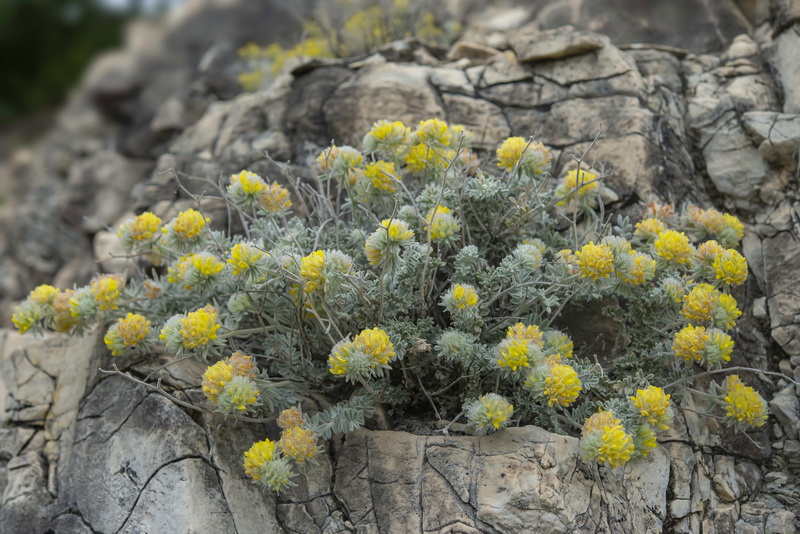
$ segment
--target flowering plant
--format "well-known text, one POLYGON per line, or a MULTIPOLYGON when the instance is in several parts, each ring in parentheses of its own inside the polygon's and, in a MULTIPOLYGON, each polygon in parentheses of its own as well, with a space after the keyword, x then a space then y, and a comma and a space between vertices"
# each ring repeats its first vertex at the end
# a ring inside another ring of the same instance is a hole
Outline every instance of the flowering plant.
MULTIPOLYGON (((294 471, 314 462, 319 440, 363 426, 374 414, 435 418, 444 433, 463 416, 469 433, 491 433, 511 424, 535 423, 557 432, 580 435, 584 458, 614 467, 651 453, 658 433, 670 428, 674 405, 697 376, 720 372, 733 351, 731 331, 741 313, 730 291, 748 278, 747 262, 735 248, 743 236, 743 226, 734 216, 690 206, 677 214, 672 206, 652 204, 635 226, 621 216, 613 226, 600 216, 604 174, 578 163, 558 180, 551 177, 551 154, 543 143, 521 138, 507 138, 497 150, 496 172, 482 169, 467 129, 432 118, 411 128, 399 122, 377 121, 363 139, 363 151, 347 146, 332 146, 320 151, 313 180, 282 182, 244 170, 233 175, 223 194, 244 228, 241 236, 212 231, 204 213, 190 208, 166 223, 148 211, 121 225, 118 235, 129 253, 151 266, 149 277, 130 279, 105 274, 86 287, 68 291, 40 285, 17 309, 12 320, 20 331, 43 329, 79 333, 92 324, 110 324, 104 341, 115 357, 146 355, 157 346, 179 355, 192 355, 209 364, 200 386, 212 410, 244 419, 280 415, 281 438, 257 443, 244 455, 246 474, 278 491, 290 484, 294 471), (615 303, 604 312, 618 322, 621 346, 599 358, 576 346, 560 324, 563 314, 581 314, 582 304, 602 299, 615 303), (330 400, 332 408, 303 414, 296 403, 310 392, 330 400)), ((734 374, 710 391, 736 431, 765 424, 766 403, 734 374)))

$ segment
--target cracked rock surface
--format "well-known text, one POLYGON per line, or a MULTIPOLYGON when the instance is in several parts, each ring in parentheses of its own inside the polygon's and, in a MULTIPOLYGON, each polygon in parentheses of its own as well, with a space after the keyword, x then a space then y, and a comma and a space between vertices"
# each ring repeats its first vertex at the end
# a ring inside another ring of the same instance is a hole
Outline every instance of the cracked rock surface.
MULTIPOLYGON (((687 1, 674 4, 695 24, 677 33, 668 16, 645 18, 643 2, 544 0, 502 10, 487 8, 447 55, 409 41, 395 42, 365 58, 309 63, 279 77, 269 89, 242 95, 235 83, 233 30, 257 37, 260 19, 283 16, 267 1, 256 11, 250 1, 195 2, 161 28, 145 24, 133 28, 126 48, 98 61, 44 142, 14 159, 11 202, 0 218, 9 231, 0 238, 0 294, 19 299, 36 283, 83 284, 94 270, 124 270, 125 263, 91 263, 92 238, 96 259, 111 258, 113 238, 101 229, 126 211, 149 209, 166 218, 191 205, 174 176, 224 177, 245 168, 280 180, 277 166, 263 157, 264 150, 301 177, 311 176, 309 163, 329 142, 357 144, 375 119, 390 118, 408 123, 437 116, 470 127, 484 167, 493 167, 493 149, 506 135, 537 136, 552 149, 556 174, 603 133, 587 157, 611 170, 607 210, 639 217, 648 201, 690 203, 732 211, 746 223, 743 248, 753 276, 734 295, 746 311, 733 332, 737 347, 731 364, 780 371, 800 381, 800 192, 798 161, 800 146, 800 73, 797 58, 800 10, 791 0, 687 1), (165 47, 180 49, 181 59, 164 60, 165 47), (41 191, 50 195, 43 209, 41 191)), ((278 498, 244 478, 241 455, 255 441, 279 435, 275 425, 244 425, 186 410, 123 379, 97 373, 113 362, 95 333, 78 340, 52 336, 37 339, 2 330, 0 337, 0 526, 10 532, 72 532, 501 533, 558 532, 797 533, 800 510, 800 403, 797 389, 787 381, 765 376, 754 378, 773 414, 765 428, 737 437, 691 410, 704 410, 703 399, 693 397, 651 458, 614 470, 589 466, 579 460, 577 440, 531 427, 508 429, 490 437, 419 436, 406 433, 363 430, 331 441, 317 466, 278 498)), ((196 396, 203 365, 186 360, 158 375, 176 396, 196 396)), ((155 355, 128 369, 140 378, 171 357, 155 355)), ((226 220, 220 205, 208 198, 204 207, 216 221, 226 220)), ((208 186, 188 178, 180 183, 198 195, 208 186)))

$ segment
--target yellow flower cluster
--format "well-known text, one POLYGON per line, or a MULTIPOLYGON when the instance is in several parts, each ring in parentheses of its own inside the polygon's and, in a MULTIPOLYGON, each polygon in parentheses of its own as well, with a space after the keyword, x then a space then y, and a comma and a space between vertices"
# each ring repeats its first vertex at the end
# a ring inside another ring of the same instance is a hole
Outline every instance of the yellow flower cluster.
POLYGON ((104 343, 111 352, 112 356, 120 356, 144 344, 151 332, 151 322, 145 317, 139 314, 129 313, 123 318, 121 318, 109 329, 104 337, 104 343))
POLYGON ((421 172, 427 169, 433 171, 437 171, 448 166, 456 157, 456 151, 448 148, 437 148, 428 144, 420 143, 410 147, 403 158, 407 168, 414 172, 421 172))
POLYGON ((694 254, 694 250, 688 238, 684 233, 673 230, 669 230, 660 233, 653 244, 656 254, 668 262, 678 265, 683 265, 688 263, 694 254))
POLYGON ((639 412, 642 417, 651 425, 664 430, 668 429, 672 418, 670 395, 664 393, 661 387, 649 386, 645 389, 638 389, 636 395, 630 398, 633 405, 639 412))
POLYGON ((371 265, 376 266, 380 264, 384 259, 396 253, 398 247, 406 246, 410 244, 414 238, 414 233, 406 222, 398 219, 384 219, 380 225, 366 240, 364 250, 368 260, 371 265))
POLYGON ((510 172, 516 168, 522 170, 531 177, 536 177, 549 170, 551 161, 551 155, 549 151, 542 143, 529 141, 521 137, 511 137, 504 140, 500 147, 496 151, 498 162, 498 167, 503 168, 510 172))
POLYGON ((600 278, 608 278, 614 271, 614 256, 612 250, 608 247, 604 245, 595 245, 593 241, 588 244, 583 246, 581 250, 575 252, 577 259, 576 264, 580 271, 582 278, 590 278, 593 280, 600 278))
POLYGON ((365 175, 372 185, 378 191, 392 193, 396 193, 396 183, 403 179, 396 172, 394 163, 381 160, 374 163, 367 164, 365 170, 365 175))
POLYGON ((333 375, 345 375, 349 378, 357 379, 362 378, 372 373, 379 368, 387 368, 389 361, 396 356, 394 347, 388 335, 384 330, 377 328, 364 330, 351 341, 342 341, 333 348, 328 360, 329 370, 333 375))
POLYGON ((728 249, 717 255, 713 262, 713 267, 716 274, 716 279, 721 280, 724 284, 733 285, 740 285, 745 282, 748 276, 748 266, 745 258, 739 252, 734 249, 728 249))
POLYGON ((291 466, 286 458, 282 457, 280 448, 276 447, 276 443, 268 439, 252 444, 250 449, 244 453, 244 466, 245 472, 253 481, 260 482, 265 486, 277 492, 281 492, 287 487, 294 484, 290 480, 294 474, 291 466))
POLYGON ((234 276, 247 276, 255 270, 259 270, 258 265, 263 257, 263 252, 250 244, 244 243, 239 243, 230 248, 230 258, 226 261, 231 267, 234 276))
POLYGON ((436 241, 443 241, 455 235, 460 229, 460 223, 456 217, 452 214, 450 209, 444 206, 439 205, 434 209, 430 210, 426 218, 427 225, 424 229, 429 232, 431 240, 436 241))
MULTIPOLYGON (((190 240, 199 236, 210 220, 204 217, 201 213, 194 209, 190 209, 178 214, 172 225, 179 240, 190 240)), ((167 233, 167 229, 163 227, 162 232, 167 233)))
POLYGON ((257 404, 259 392, 252 380, 255 376, 256 369, 251 357, 235 351, 231 356, 208 367, 203 375, 202 384, 202 390, 205 396, 223 413, 229 413, 235 410, 242 412, 257 404))
POLYGON ((302 413, 298 407, 293 406, 282 411, 279 415, 277 422, 278 426, 283 429, 286 429, 303 425, 304 421, 302 413))
POLYGON ((94 279, 89 286, 99 309, 105 311, 114 310, 118 308, 119 292, 124 286, 125 282, 121 275, 104 275, 94 279))
POLYGON ((742 313, 737 307, 736 299, 728 294, 722 293, 709 284, 699 284, 693 288, 689 294, 684 297, 683 302, 682 313, 686 319, 692 323, 715 326, 724 330, 728 330, 734 327, 736 320, 742 313))
MULTIPOLYGON (((156 236, 162 221, 159 217, 150 212, 144 212, 133 219, 130 225, 131 235, 134 240, 139 241, 149 240, 156 236)), ((122 228, 121 226, 120 232, 122 232, 122 228)))
POLYGON ((264 189, 264 190, 259 197, 259 204, 268 212, 275 213, 279 213, 287 209, 293 205, 289 197, 289 191, 285 188, 275 181, 264 189))
POLYGON ((406 127, 402 122, 398 121, 379 120, 373 124, 372 128, 366 135, 362 144, 366 152, 371 152, 376 149, 381 149, 393 153, 398 152, 407 142, 410 135, 410 128, 406 127))
POLYGON ((321 250, 317 250, 302 258, 301 260, 300 275, 304 281, 304 289, 307 294, 320 287, 324 286, 325 279, 323 272, 325 265, 325 252, 321 250))
POLYGON ((506 334, 506 339, 513 340, 528 341, 541 348, 543 347, 543 335, 540 329, 537 325, 525 325, 519 322, 514 325, 508 327, 506 334))
POLYGON ((695 361, 713 365, 717 365, 723 362, 729 362, 734 344, 730 336, 716 328, 705 329, 705 327, 688 325, 675 334, 672 348, 676 356, 687 361, 695 361))
POLYGON ((665 224, 657 218, 651 217, 650 218, 646 218, 636 224, 634 234, 637 236, 647 240, 653 240, 666 230, 665 224))
POLYGON ((217 338, 216 332, 221 326, 218 320, 216 307, 209 306, 190 313, 180 320, 180 328, 179 332, 183 340, 183 344, 184 348, 191 349, 204 345, 217 338))
POLYGON ((244 466, 246 474, 256 481, 260 480, 263 476, 262 467, 274 458, 276 443, 266 438, 265 440, 255 443, 248 451, 244 453, 244 466))
POLYGON ((454 284, 452 291, 452 296, 455 307, 459 309, 472 308, 476 306, 478 302, 478 298, 477 294, 472 286, 464 284, 454 284))
POLYGON ((585 422, 581 438, 581 449, 586 460, 594 460, 601 464, 607 463, 613 468, 627 463, 634 454, 634 445, 632 437, 624 428, 619 420, 610 412, 602 410, 592 416, 585 422))
POLYGON ((716 235, 722 242, 729 246, 737 244, 742 238, 744 234, 744 227, 740 220, 734 216, 729 214, 724 214, 713 208, 704 210, 694 206, 689 206, 687 213, 689 222, 702 234, 716 235))
POLYGON ((500 345, 498 365, 509 369, 515 372, 518 368, 529 367, 528 357, 530 349, 526 340, 522 339, 510 339, 500 345))
POLYGON ((549 366, 549 375, 544 379, 545 384, 544 395, 548 397, 548 406, 552 406, 558 404, 564 407, 568 406, 576 400, 582 388, 581 382, 576 371, 572 366, 565 364, 554 363, 549 366))
POLYGON ((732 375, 727 377, 724 383, 724 389, 726 394, 723 399, 726 411, 726 417, 730 425, 733 426, 744 423, 752 427, 760 427, 765 423, 768 417, 766 403, 762 397, 751 387, 745 386, 737 375, 732 375))
POLYGON ((506 399, 499 395, 490 392, 464 407, 469 421, 483 431, 487 433, 493 432, 508 424, 514 408, 506 399))
POLYGON ((301 426, 292 426, 284 430, 278 443, 278 446, 283 454, 288 458, 300 464, 305 463, 313 459, 318 452, 317 439, 312 431, 301 426))
POLYGON ((596 174, 584 170, 572 169, 565 174, 560 185, 555 192, 555 196, 559 199, 557 203, 558 206, 574 205, 582 208, 589 207, 594 207, 596 204, 596 191, 600 183, 596 174))

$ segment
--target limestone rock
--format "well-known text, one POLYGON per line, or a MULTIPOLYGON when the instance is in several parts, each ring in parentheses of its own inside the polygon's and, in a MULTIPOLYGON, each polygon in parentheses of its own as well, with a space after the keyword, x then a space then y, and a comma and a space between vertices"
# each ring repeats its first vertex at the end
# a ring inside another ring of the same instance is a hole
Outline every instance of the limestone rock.
POLYGON ((531 63, 539 61, 565 58, 571 56, 582 54, 601 48, 611 42, 603 36, 583 31, 576 31, 572 26, 568 26, 542 32, 535 28, 521 30, 512 33, 509 37, 509 43, 520 61, 531 63))
POLYGON ((796 167, 800 150, 800 114, 784 114, 772 112, 748 112, 743 115, 744 127, 758 145, 759 155, 768 161, 777 165, 789 165, 796 167))
POLYGON ((426 437, 394 432, 358 432, 347 436, 336 471, 335 495, 348 507, 355 529, 371 532, 438 531, 457 521, 468 531, 529 532, 532 524, 543 532, 571 532, 591 524, 593 529, 652 532, 660 531, 666 516, 665 499, 668 481, 666 474, 667 457, 658 451, 649 462, 634 463, 622 470, 587 467, 579 460, 577 439, 549 434, 535 427, 504 430, 490 437, 470 438, 426 437), (599 476, 605 481, 601 485, 594 482, 599 476))
POLYGON ((783 89, 784 95, 784 102, 783 109, 784 113, 800 113, 800 66, 797 61, 796 52, 800 46, 800 22, 788 28, 775 38, 772 56, 772 63, 777 73, 777 77, 783 89))

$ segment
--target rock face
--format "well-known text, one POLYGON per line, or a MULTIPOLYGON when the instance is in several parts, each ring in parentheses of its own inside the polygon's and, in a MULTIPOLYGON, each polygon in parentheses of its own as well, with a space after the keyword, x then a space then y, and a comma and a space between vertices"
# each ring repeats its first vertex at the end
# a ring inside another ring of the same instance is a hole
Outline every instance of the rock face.
MULTIPOLYGON (((800 376, 800 303, 796 266, 800 264, 800 196, 797 179, 800 136, 797 2, 681 0, 668 14, 644 14, 646 2, 541 0, 514 9, 482 11, 481 29, 472 29, 446 56, 411 41, 393 43, 366 58, 309 64, 280 76, 268 90, 239 95, 232 44, 224 39, 232 27, 252 37, 260 16, 250 2, 236 0, 201 10, 197 1, 161 29, 142 24, 132 30, 127 49, 98 61, 44 144, 15 158, 12 200, 0 218, 8 229, 0 240, 0 290, 6 298, 20 298, 35 284, 57 280, 62 287, 84 282, 92 273, 90 237, 99 260, 113 257, 110 234, 101 230, 127 211, 149 209, 166 218, 190 202, 183 188, 199 194, 211 186, 189 177, 217 179, 245 168, 278 179, 281 169, 272 161, 287 161, 295 176, 309 176, 309 161, 331 142, 357 144, 372 122, 384 118, 413 122, 437 116, 471 128, 484 166, 493 167, 493 150, 504 137, 537 135, 553 150, 555 174, 579 157, 611 170, 609 209, 637 217, 651 200, 731 209, 747 223, 743 248, 753 275, 738 297, 748 311, 735 331, 739 364, 800 376), (622 44, 640 40, 644 26, 660 46, 622 44), (167 46, 180 49, 181 60, 156 60, 167 46), (695 25, 672 34, 674 12, 695 25), (639 25, 621 25, 622 14, 639 25)), ((277 498, 244 479, 240 456, 254 441, 278 435, 274 425, 239 425, 176 405, 119 377, 98 374, 112 362, 97 337, 30 339, 5 331, 0 337, 0 523, 11 532, 383 532, 498 533, 548 532, 795 533, 800 506, 800 403, 793 383, 760 377, 774 417, 763 431, 733 439, 691 410, 703 410, 702 399, 693 399, 652 458, 615 470, 590 467, 579 460, 576 440, 531 427, 506 430, 490 437, 425 436, 364 430, 332 441, 317 467, 299 480, 299 485, 277 498)), ((160 375, 172 393, 191 401, 203 368, 183 361, 160 375)), ((132 374, 143 377, 158 365, 151 361, 132 365, 132 374)), ((100 269, 124 271, 125 263, 103 262, 100 269)), ((292 20, 263 5, 274 20, 292 20)), ((223 209, 208 198, 206 210, 223 209)))

